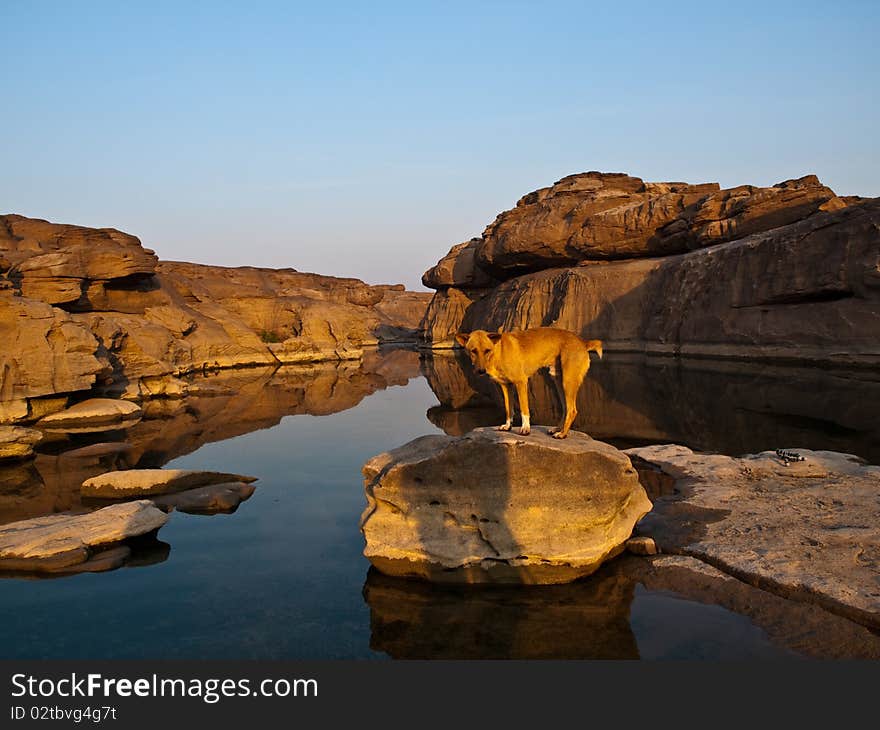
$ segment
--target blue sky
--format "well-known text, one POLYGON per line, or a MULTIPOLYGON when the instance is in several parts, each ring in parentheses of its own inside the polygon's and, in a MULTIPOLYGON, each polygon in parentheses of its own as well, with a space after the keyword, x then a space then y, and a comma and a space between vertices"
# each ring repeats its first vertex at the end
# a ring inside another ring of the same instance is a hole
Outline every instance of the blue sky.
POLYGON ((199 3, 51 2, 0 0, 0 81, 5 94, 0 126, 5 174, 0 177, 0 211, 92 226, 113 226, 133 233, 163 258, 229 265, 291 266, 301 270, 416 285, 422 272, 456 243, 475 235, 523 194, 576 171, 622 171, 649 179, 765 185, 813 172, 841 194, 880 195, 880 54, 877 50, 880 2, 627 2, 310 3, 280 2, 199 3))

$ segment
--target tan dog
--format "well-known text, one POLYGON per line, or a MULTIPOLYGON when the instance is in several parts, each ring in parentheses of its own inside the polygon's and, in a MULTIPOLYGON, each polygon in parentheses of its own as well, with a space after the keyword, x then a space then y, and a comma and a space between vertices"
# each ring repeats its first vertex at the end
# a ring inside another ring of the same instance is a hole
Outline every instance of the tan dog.
POLYGON ((578 390, 590 366, 589 352, 594 351, 602 358, 602 343, 599 339, 585 341, 570 331, 544 327, 509 333, 491 333, 481 330, 456 335, 456 341, 466 349, 477 372, 487 374, 500 385, 503 394, 507 421, 498 430, 506 431, 511 429, 511 414, 508 385, 513 384, 516 388, 522 419, 520 434, 530 434, 530 418, 527 383, 529 377, 543 367, 549 367, 556 380, 565 409, 563 420, 559 428, 549 430, 557 439, 565 438, 577 413, 576 398, 578 390))

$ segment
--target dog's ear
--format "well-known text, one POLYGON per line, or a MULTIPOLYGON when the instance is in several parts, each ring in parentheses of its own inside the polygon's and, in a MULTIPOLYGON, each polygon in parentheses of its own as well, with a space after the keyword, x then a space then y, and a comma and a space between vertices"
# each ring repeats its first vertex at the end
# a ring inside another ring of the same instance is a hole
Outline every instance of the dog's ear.
POLYGON ((502 336, 501 333, 490 333, 489 332, 488 337, 493 343, 493 344, 497 344, 500 340, 502 336))
POLYGON ((465 347, 470 336, 470 333, 459 332, 455 336, 455 340, 463 347, 465 347))

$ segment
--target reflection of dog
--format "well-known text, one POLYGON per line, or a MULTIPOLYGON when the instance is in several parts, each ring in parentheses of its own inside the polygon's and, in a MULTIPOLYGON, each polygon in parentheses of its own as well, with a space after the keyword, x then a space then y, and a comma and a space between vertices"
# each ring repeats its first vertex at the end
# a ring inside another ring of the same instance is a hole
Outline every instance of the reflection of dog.
POLYGON ((594 351, 602 358, 602 343, 599 339, 585 341, 570 331, 552 328, 537 328, 517 332, 503 333, 491 333, 481 330, 456 334, 456 340, 466 349, 477 372, 487 374, 501 386, 506 413, 506 423, 498 428, 505 431, 511 429, 511 411, 509 402, 508 383, 516 387, 522 419, 520 433, 525 435, 530 433, 530 419, 527 384, 528 378, 542 367, 549 367, 559 390, 565 409, 562 423, 559 428, 549 430, 557 438, 565 438, 577 413, 576 408, 577 392, 590 366, 589 352, 594 351))

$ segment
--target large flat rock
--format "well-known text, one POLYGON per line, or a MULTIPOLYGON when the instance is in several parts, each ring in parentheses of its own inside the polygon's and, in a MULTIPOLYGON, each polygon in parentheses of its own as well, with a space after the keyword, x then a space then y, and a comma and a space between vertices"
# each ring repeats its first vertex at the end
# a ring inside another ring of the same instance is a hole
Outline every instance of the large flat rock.
POLYGON ((360 522, 366 541, 365 554, 382 573, 415 576, 434 581, 468 582, 563 583, 592 573, 606 560, 619 553, 637 521, 652 507, 626 455, 609 445, 574 432, 565 440, 552 439, 540 426, 528 437, 481 428, 461 437, 425 436, 370 460, 363 468, 368 505, 360 522))
POLYGON ((133 469, 108 472, 84 481, 81 488, 82 496, 119 499, 180 492, 210 485, 226 484, 234 482, 248 484, 257 480, 255 477, 207 471, 172 469, 133 469))
MULTIPOLYGON (((13 570, 48 572, 71 569, 75 566, 87 563, 97 549, 160 529, 169 517, 146 499, 113 505, 85 514, 57 514, 11 523, 0 527, 0 571, 13 570)), ((100 564, 114 568, 119 556, 114 561, 102 560, 100 564)))
POLYGON ((866 465, 855 456, 833 452, 792 449, 805 460, 785 464, 773 451, 739 458, 695 453, 683 446, 663 445, 627 450, 648 484, 672 479, 675 489, 664 489, 666 496, 655 500, 655 509, 638 527, 639 532, 652 536, 662 552, 694 556, 728 574, 787 598, 813 603, 877 630, 880 624, 880 467, 866 465))
POLYGON ((92 398, 76 404, 62 411, 41 418, 37 425, 42 429, 70 432, 91 432, 118 428, 138 421, 142 415, 142 409, 137 404, 121 400, 105 398, 92 398))

